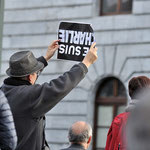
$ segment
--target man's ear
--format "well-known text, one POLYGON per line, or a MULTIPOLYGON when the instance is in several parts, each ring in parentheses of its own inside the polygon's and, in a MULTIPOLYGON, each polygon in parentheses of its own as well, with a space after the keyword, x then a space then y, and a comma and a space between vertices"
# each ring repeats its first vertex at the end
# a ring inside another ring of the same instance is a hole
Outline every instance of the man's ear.
POLYGON ((30 83, 32 80, 32 75, 28 75, 27 78, 30 83))
POLYGON ((87 142, 87 144, 90 144, 92 137, 93 136, 90 136, 87 142))

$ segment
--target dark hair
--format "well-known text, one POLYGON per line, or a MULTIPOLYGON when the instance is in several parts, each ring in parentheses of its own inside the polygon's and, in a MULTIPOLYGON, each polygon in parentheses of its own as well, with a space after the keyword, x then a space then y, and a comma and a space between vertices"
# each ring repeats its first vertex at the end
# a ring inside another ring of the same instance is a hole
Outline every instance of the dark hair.
POLYGON ((129 93, 129 94, 132 99, 136 98, 136 96, 137 92, 145 88, 150 87, 150 79, 148 77, 144 76, 137 76, 139 77, 134 77, 130 80, 128 85, 129 93))

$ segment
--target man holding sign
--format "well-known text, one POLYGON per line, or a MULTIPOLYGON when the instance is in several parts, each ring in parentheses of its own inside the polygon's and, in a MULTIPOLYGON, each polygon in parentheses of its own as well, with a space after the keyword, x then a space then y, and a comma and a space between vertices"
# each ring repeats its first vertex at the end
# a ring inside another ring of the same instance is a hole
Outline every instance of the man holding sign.
POLYGON ((2 87, 1 88, 5 94, 7 98, 11 108, 14 118, 18 139, 18 145, 16 150, 48 150, 49 148, 45 138, 45 132, 44 134, 45 124, 45 114, 50 110, 71 91, 85 76, 87 72, 90 65, 94 63, 97 58, 97 48, 95 47, 96 43, 93 44, 85 57, 82 62, 75 65, 68 71, 61 76, 49 82, 46 82, 41 85, 35 83, 37 79, 39 74, 47 65, 48 60, 53 56, 55 52, 59 47, 58 42, 61 40, 55 40, 48 48, 45 57, 42 56, 37 59, 34 56, 32 52, 28 51, 24 51, 18 52, 12 55, 9 61, 9 67, 6 72, 9 78, 5 79, 2 87))

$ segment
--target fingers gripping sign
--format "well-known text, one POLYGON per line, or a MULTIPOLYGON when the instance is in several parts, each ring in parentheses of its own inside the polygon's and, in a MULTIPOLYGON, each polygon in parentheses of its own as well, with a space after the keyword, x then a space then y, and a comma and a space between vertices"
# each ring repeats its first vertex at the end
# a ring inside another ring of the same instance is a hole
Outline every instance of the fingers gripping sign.
POLYGON ((84 58, 82 62, 83 63, 88 67, 92 64, 97 60, 97 47, 95 47, 96 43, 95 41, 91 46, 90 49, 87 54, 84 58))
POLYGON ((45 57, 45 58, 47 61, 54 55, 56 51, 59 47, 58 42, 61 40, 54 40, 48 47, 45 57))
POLYGON ((90 49, 92 50, 96 57, 97 57, 97 50, 98 50, 96 46, 96 42, 94 42, 91 47, 90 49))

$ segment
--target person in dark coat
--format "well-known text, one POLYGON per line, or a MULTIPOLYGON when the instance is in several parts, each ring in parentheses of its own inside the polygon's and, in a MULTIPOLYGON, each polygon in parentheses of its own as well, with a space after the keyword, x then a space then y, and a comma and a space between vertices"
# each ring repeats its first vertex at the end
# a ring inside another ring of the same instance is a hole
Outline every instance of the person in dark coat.
POLYGON ((2 91, 0 91, 0 150, 14 150, 16 147, 17 143, 17 139, 16 132, 13 120, 12 114, 8 103, 7 100, 2 91))
POLYGON ((92 136, 92 129, 90 125, 85 122, 81 121, 77 121, 79 122, 75 122, 71 127, 69 130, 69 134, 68 135, 69 141, 71 144, 68 148, 64 149, 61 150, 84 150, 88 149, 89 146, 91 142, 92 136))
POLYGON ((46 82, 41 85, 35 83, 37 79, 39 74, 47 65, 47 61, 52 57, 59 46, 58 43, 59 40, 55 40, 48 48, 45 57, 42 56, 37 59, 34 56, 32 52, 28 51, 21 51, 14 54, 10 57, 9 63, 9 67, 6 72, 9 78, 5 79, 1 89, 5 94, 9 102, 14 118, 18 139, 18 144, 16 150, 40 150, 49 149, 45 137, 44 129, 45 127, 45 114, 50 110, 71 91, 85 76, 88 70, 88 68, 97 58, 97 48, 95 47, 96 43, 93 44, 85 57, 82 62, 75 65, 69 70, 71 71, 66 72, 61 76, 49 82, 50 83, 46 82))

